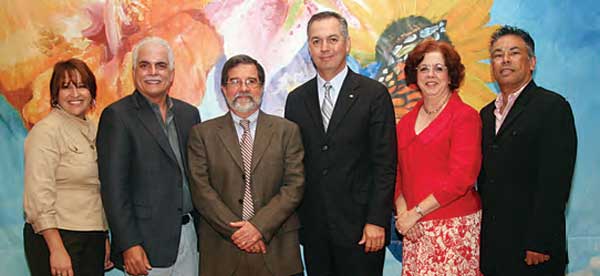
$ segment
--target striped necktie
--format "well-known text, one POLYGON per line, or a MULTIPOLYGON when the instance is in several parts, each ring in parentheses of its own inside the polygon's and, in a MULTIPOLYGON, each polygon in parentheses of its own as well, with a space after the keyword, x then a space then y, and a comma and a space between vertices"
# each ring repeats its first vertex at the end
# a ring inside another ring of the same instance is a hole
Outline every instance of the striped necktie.
POLYGON ((328 82, 326 82, 323 86, 325 91, 324 95, 324 99, 321 107, 321 111, 323 119, 324 130, 327 131, 328 127, 330 121, 334 106, 333 107, 333 102, 331 96, 331 91, 333 90, 333 86, 328 82))
POLYGON ((254 216, 254 207, 252 199, 251 178, 252 148, 253 144, 249 126, 250 122, 249 120, 241 120, 240 123, 243 129, 243 132, 240 144, 241 151, 242 155, 244 178, 244 190, 242 206, 242 220, 248 220, 254 216))

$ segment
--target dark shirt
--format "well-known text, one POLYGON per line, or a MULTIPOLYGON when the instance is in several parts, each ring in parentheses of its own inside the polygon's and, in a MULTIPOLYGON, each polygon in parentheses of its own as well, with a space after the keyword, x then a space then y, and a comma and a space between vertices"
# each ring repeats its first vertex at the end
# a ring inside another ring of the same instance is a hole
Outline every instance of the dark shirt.
POLYGON ((167 109, 166 118, 164 121, 159 107, 157 103, 152 102, 145 97, 144 97, 150 105, 159 123, 168 139, 171 148, 175 156, 179 166, 183 181, 183 199, 182 203, 183 213, 188 213, 193 210, 193 206, 188 180, 185 173, 183 164, 182 155, 180 149, 179 141, 174 118, 173 108, 173 103, 170 97, 166 97, 167 109))

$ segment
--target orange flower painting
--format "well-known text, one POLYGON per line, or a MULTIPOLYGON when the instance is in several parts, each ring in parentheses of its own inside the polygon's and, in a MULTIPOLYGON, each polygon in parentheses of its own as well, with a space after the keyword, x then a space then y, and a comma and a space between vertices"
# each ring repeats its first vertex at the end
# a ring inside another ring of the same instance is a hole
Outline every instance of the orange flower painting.
POLYGON ((48 84, 53 66, 57 61, 75 57, 85 60, 95 73, 98 83, 98 94, 95 108, 90 116, 96 120, 104 107, 134 90, 131 78, 131 52, 134 45, 146 36, 160 36, 169 41, 175 51, 175 81, 170 93, 175 97, 197 105, 201 102, 205 88, 206 75, 223 53, 223 40, 204 14, 205 2, 180 0, 170 2, 154 0, 109 0, 104 2, 92 1, 50 1, 24 0, 8 2, 0 12, 1 21, 6 23, 0 36, 0 48, 2 58, 0 62, 0 89, 7 99, 21 113, 26 126, 30 126, 40 120, 50 109, 48 84))
POLYGON ((494 27, 487 26, 492 0, 471 0, 451 2, 426 0, 398 1, 379 1, 369 0, 331 1, 267 0, 262 1, 120 0, 91 1, 75 0, 57 1, 23 0, 6 3, 0 10, 0 18, 4 24, 0 33, 0 91, 20 114, 26 127, 30 127, 42 118, 50 109, 48 84, 53 64, 60 60, 76 57, 86 61, 96 74, 99 91, 95 108, 90 116, 95 121, 104 107, 134 90, 131 74, 131 52, 134 45, 146 36, 160 36, 170 42, 175 53, 175 82, 169 94, 200 107, 201 113, 213 116, 225 110, 220 93, 218 78, 222 62, 229 56, 241 53, 248 54, 258 59, 268 72, 263 109, 280 116, 286 95, 291 89, 314 76, 314 69, 305 48, 307 22, 311 15, 322 10, 334 10, 348 18, 352 47, 349 63, 352 69, 384 83, 392 95, 398 119, 409 110, 420 97, 418 91, 405 85, 403 70, 406 56, 420 40, 431 38, 450 41, 460 53, 468 71, 460 93, 465 101, 478 109, 495 96, 485 84, 490 81, 489 65, 482 61, 487 58, 487 41, 494 27))

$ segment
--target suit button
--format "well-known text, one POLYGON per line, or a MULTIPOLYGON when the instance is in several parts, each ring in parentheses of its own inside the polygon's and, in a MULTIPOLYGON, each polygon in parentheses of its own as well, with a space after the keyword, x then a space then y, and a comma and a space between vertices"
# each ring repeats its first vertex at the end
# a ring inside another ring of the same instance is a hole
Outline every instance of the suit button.
POLYGON ((326 169, 325 168, 322 172, 322 175, 327 175, 328 174, 328 170, 326 169))
POLYGON ((328 149, 328 145, 323 145, 321 149, 323 151, 327 151, 328 149))
POLYGON ((494 184, 495 182, 495 180, 494 179, 490 179, 489 182, 490 184, 494 184))
POLYGON ((239 204, 243 204, 243 199, 238 199, 238 202, 239 204))
POLYGON ((496 151, 494 152, 498 151, 499 147, 500 146, 496 144, 492 144, 492 146, 491 146, 493 151, 496 151))

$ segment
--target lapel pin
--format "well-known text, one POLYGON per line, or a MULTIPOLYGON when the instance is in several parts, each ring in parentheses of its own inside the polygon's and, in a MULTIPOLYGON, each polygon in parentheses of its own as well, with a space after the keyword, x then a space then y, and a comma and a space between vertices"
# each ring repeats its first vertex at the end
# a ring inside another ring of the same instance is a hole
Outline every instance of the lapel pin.
POLYGON ((354 94, 349 94, 349 98, 353 99, 354 98, 354 94))

